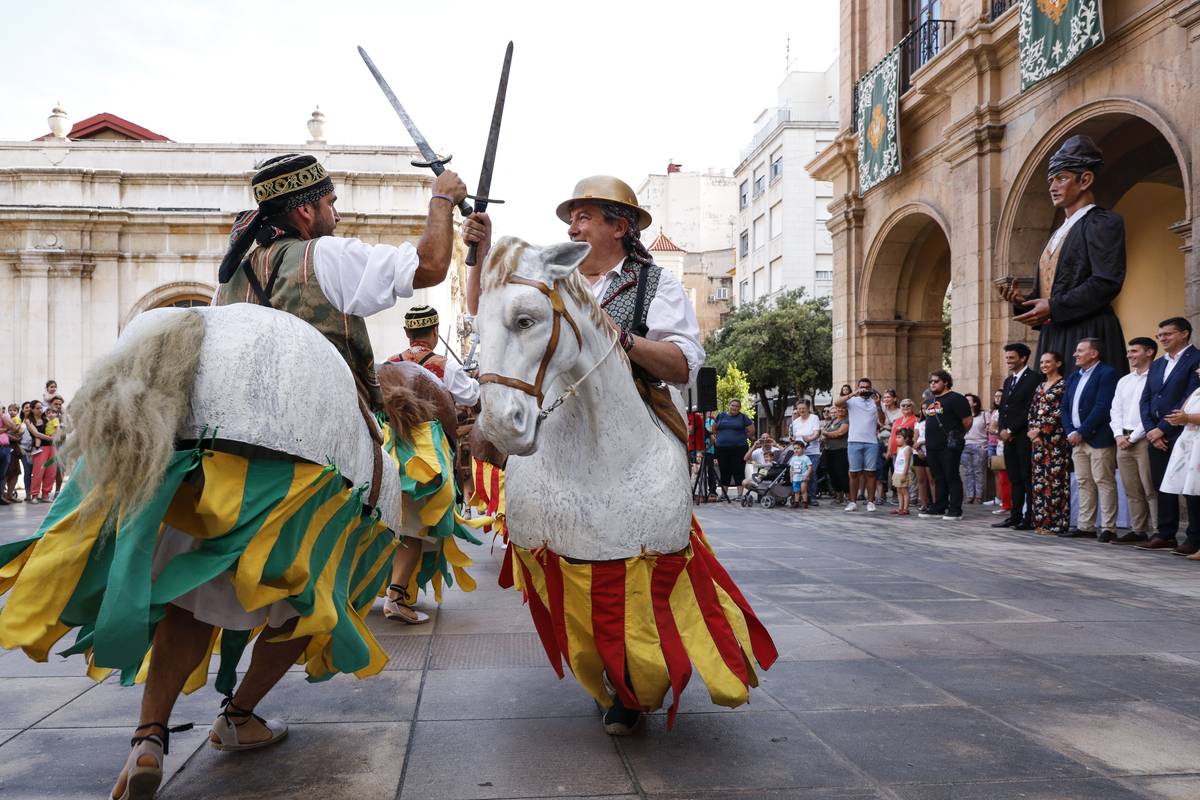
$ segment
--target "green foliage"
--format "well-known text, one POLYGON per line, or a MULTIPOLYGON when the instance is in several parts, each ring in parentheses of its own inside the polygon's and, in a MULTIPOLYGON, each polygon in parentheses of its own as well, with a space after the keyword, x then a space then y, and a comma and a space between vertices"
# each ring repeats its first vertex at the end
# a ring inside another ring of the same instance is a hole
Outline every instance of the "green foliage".
POLYGON ((735 363, 744 372, 751 392, 755 393, 766 410, 775 435, 781 432, 784 412, 795 398, 814 396, 817 392, 829 389, 832 381, 832 318, 828 298, 805 298, 803 288, 780 294, 773 302, 762 301, 738 307, 721 329, 706 340, 707 363, 722 372, 735 363))
POLYGON ((952 342, 951 325, 952 325, 951 302, 950 297, 952 288, 948 286, 946 294, 943 301, 942 318, 943 327, 942 336, 942 359, 943 363, 942 368, 948 371, 952 368, 952 350, 951 346, 952 342))
POLYGON ((725 410, 730 402, 734 400, 740 401, 742 405, 742 413, 753 419, 756 413, 753 405, 750 401, 750 384, 745 373, 738 368, 736 362, 730 362, 725 369, 724 374, 718 377, 717 386, 718 405, 720 410, 725 410))

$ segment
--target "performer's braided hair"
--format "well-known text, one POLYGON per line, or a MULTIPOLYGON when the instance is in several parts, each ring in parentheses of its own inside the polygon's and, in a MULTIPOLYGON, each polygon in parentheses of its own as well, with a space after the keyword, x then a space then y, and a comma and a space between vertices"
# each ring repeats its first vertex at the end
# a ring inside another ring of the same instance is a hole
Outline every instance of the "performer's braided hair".
POLYGON ((638 227, 639 218, 637 212, 627 207, 610 203, 600 203, 599 206, 603 216, 607 222, 612 223, 623 219, 627 224, 627 229, 622 241, 628 259, 639 264, 653 264, 653 259, 649 252, 640 239, 640 231, 638 227))

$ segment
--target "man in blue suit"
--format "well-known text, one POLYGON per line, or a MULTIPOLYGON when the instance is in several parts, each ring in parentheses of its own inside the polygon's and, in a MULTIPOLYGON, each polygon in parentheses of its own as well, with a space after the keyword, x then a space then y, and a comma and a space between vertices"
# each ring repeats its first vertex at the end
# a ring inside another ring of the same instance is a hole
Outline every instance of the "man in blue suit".
MULTIPOLYGON (((1165 355, 1152 362, 1140 400, 1140 411, 1147 440, 1150 444, 1149 454, 1152 479, 1156 487, 1161 485, 1170 457, 1171 450, 1182 431, 1182 426, 1171 425, 1166 419, 1169 414, 1181 408, 1186 399, 1200 383, 1194 374, 1200 363, 1200 353, 1190 342, 1192 327, 1186 318, 1174 317, 1160 322, 1156 338, 1165 355)), ((1178 545, 1176 540, 1179 523, 1179 496, 1160 492, 1158 499, 1158 533, 1147 542, 1136 546, 1143 549, 1171 550, 1182 555, 1190 555, 1200 549, 1195 541, 1178 545)))
POLYGON ((1096 538, 1097 498, 1099 494, 1102 523, 1098 541, 1109 542, 1116 536, 1117 496, 1115 476, 1116 464, 1116 444, 1110 425, 1110 411, 1119 375, 1113 367, 1101 361, 1103 343, 1097 338, 1089 337, 1080 340, 1074 352, 1075 369, 1068 378, 1061 403, 1061 417, 1068 441, 1073 447, 1072 458, 1078 485, 1078 504, 1077 527, 1057 534, 1063 537, 1096 538))

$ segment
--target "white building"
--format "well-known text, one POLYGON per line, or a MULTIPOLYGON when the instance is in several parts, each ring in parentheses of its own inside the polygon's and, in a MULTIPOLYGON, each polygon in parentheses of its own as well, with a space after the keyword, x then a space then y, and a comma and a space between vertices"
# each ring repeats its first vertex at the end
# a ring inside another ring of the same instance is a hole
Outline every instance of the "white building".
POLYGON ((652 238, 664 231, 675 244, 687 252, 722 250, 733 246, 737 216, 737 182, 724 169, 686 172, 671 161, 665 174, 652 174, 647 176, 636 192, 639 204, 649 211, 653 219, 650 229, 644 234, 652 238))
POLYGON ((734 176, 738 185, 738 216, 736 240, 735 303, 740 304, 769 297, 783 291, 804 287, 808 296, 828 296, 832 294, 833 260, 831 236, 825 225, 832 196, 831 184, 813 180, 803 167, 837 135, 837 62, 824 72, 790 72, 778 88, 778 106, 764 110, 755 121, 757 131, 742 155, 734 176))
MULTIPOLYGON (((52 134, 34 142, 0 141, 0 294, 5 310, 0 316, 0 341, 6 344, 0 364, 0 403, 40 397, 45 380, 54 378, 69 401, 89 364, 113 346, 122 328, 138 313, 159 306, 208 304, 215 288, 217 272, 235 212, 254 206, 249 186, 255 163, 271 155, 300 151, 314 154, 334 176, 341 220, 336 234, 376 242, 416 242, 423 230, 433 175, 410 165, 415 148, 329 145, 323 141, 323 119, 314 113, 307 144, 191 144, 174 142, 111 114, 98 114, 71 127, 58 108, 50 119, 52 134)), ((378 360, 404 349, 403 315, 410 306, 427 303, 440 309, 444 337, 456 342, 456 323, 464 307, 464 252, 460 241, 448 280, 367 321, 378 360)))

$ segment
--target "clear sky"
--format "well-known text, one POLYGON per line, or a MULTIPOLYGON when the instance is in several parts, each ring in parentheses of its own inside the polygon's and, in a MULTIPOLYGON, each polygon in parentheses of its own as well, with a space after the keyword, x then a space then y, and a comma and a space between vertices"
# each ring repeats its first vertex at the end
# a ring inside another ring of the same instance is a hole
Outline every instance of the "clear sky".
POLYGON ((776 100, 776 88, 784 76, 789 36, 792 69, 823 70, 836 58, 838 0, 766 0, 746 2, 475 2, 438 2, 341 0, 277 2, 214 0, 114 0, 103 3, 62 0, 56 3, 20 3, 8 9, 0 33, 0 139, 27 140, 48 132, 45 120, 57 100, 76 121, 107 110, 180 142, 256 142, 300 150, 308 137, 305 124, 316 104, 327 115, 326 138, 330 143, 410 145, 410 140, 358 57, 355 46, 364 45, 435 149, 455 156, 453 164, 472 188, 478 177, 504 46, 514 40, 514 58, 492 194, 509 202, 493 209, 497 231, 541 243, 566 238, 552 211, 581 176, 612 173, 636 187, 648 172, 663 172, 670 158, 689 169, 732 168, 754 132, 753 119, 776 100))

